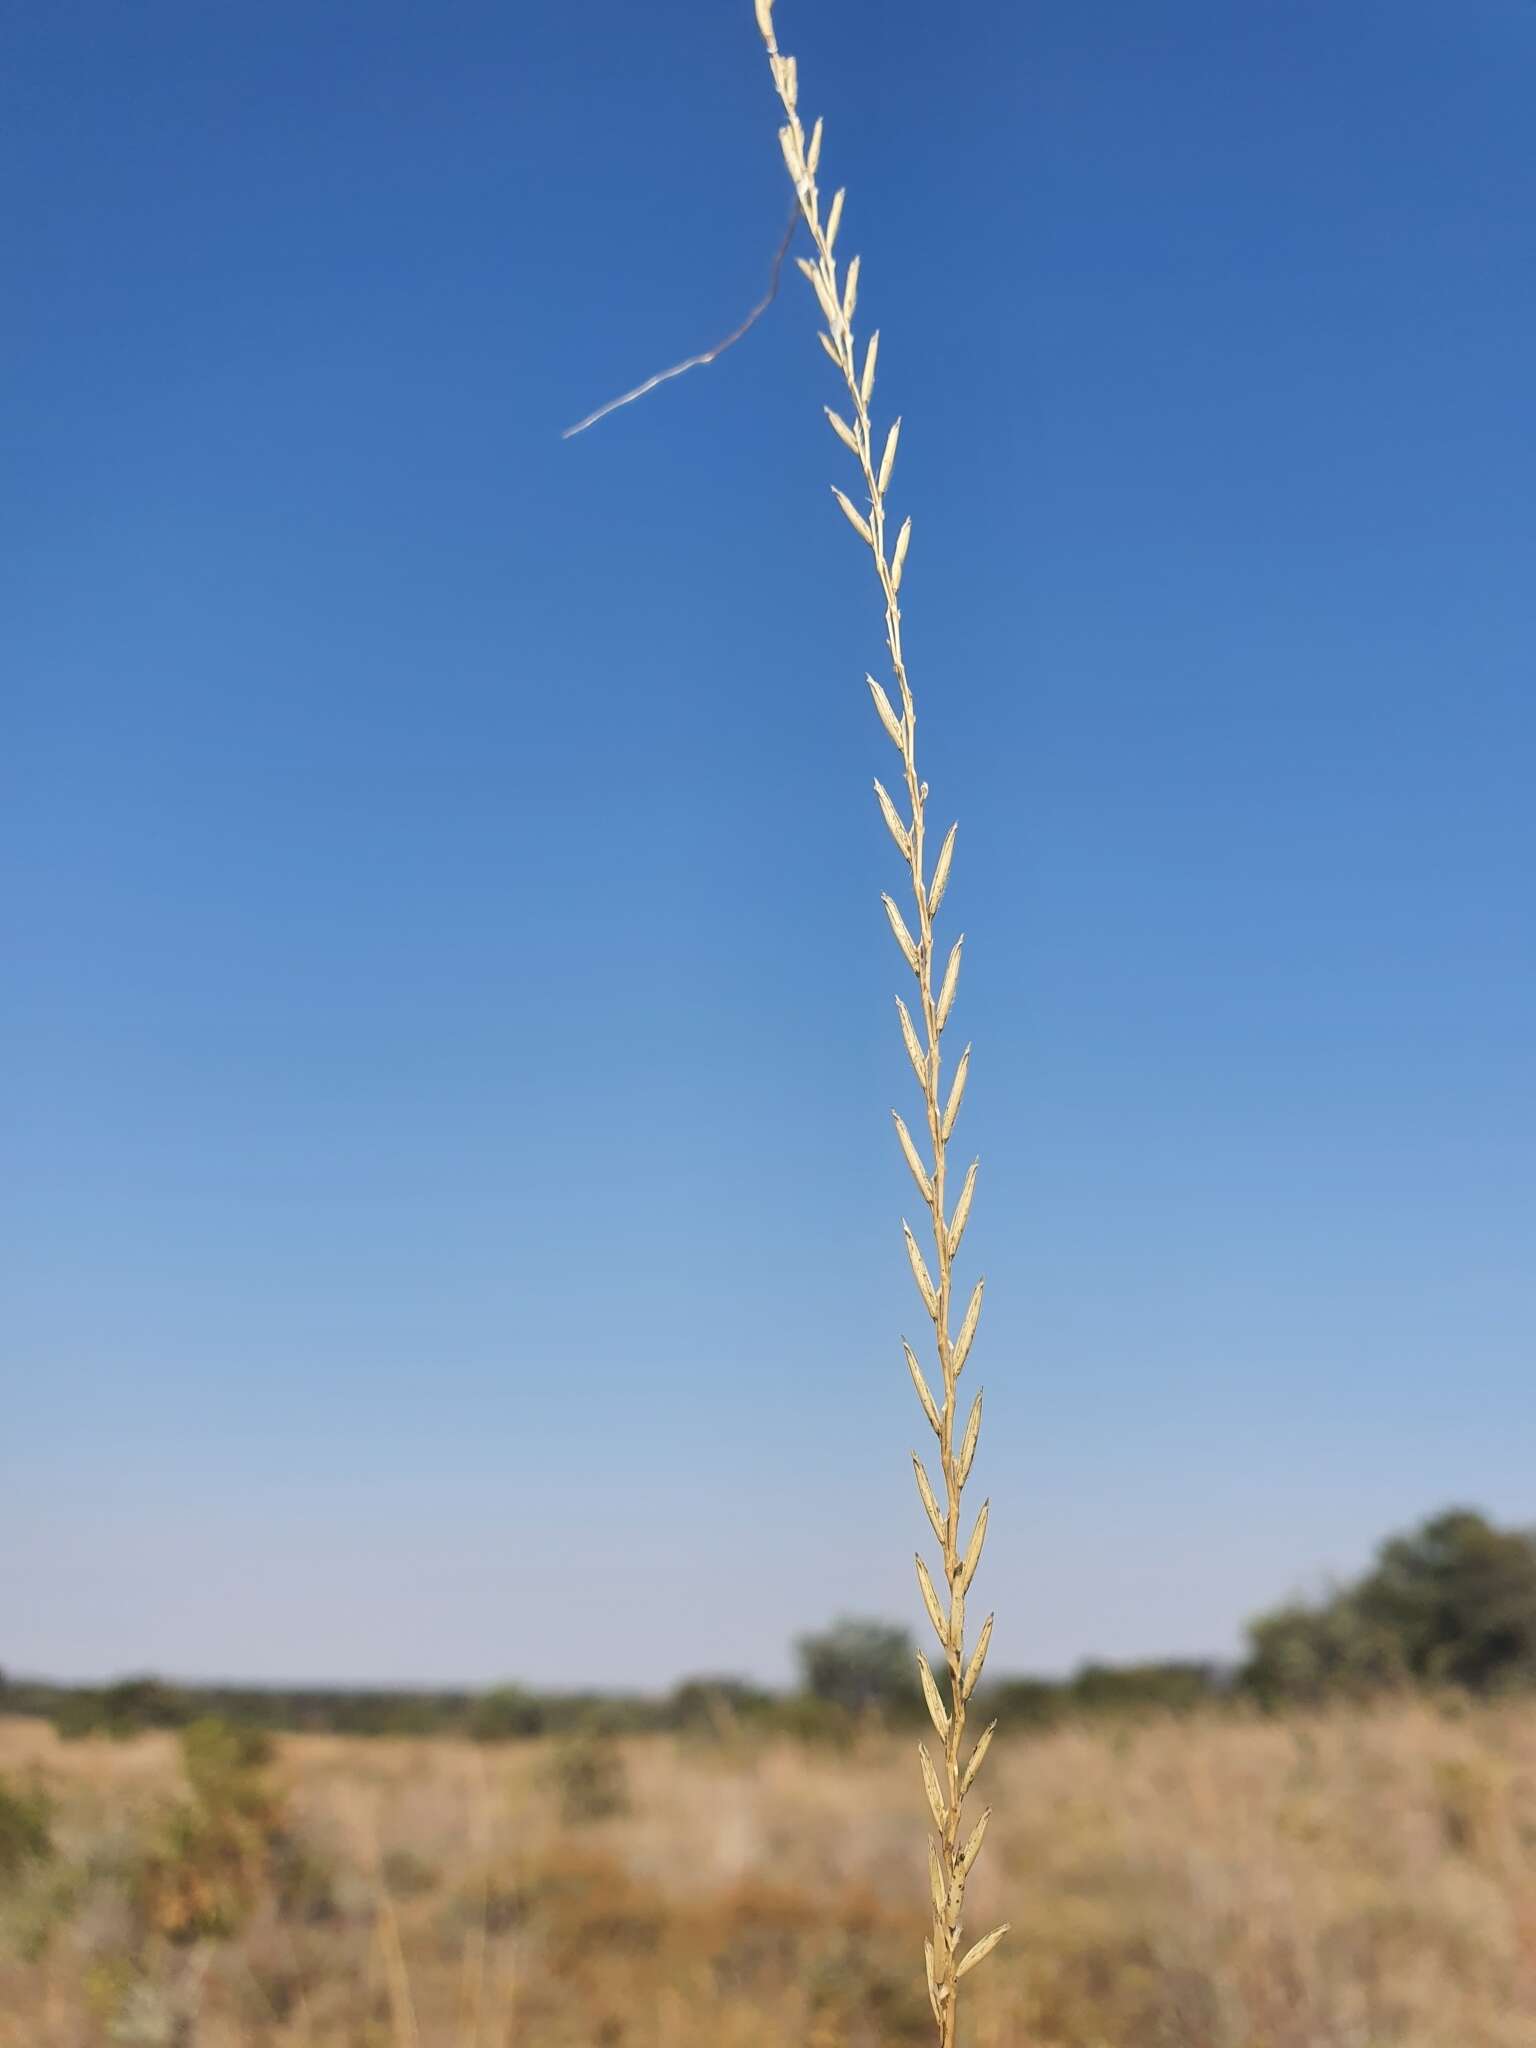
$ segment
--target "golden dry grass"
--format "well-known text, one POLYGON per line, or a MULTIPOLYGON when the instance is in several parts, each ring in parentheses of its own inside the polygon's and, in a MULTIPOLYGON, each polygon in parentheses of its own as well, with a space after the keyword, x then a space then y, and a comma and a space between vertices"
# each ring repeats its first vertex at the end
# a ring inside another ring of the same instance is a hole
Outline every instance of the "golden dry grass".
MULTIPOLYGON (((179 1784, 172 1740, 63 1745, 40 1723, 0 1723, 0 1772, 46 1783, 58 1802, 59 1862, 0 1907, 0 2048, 79 2048, 112 2041, 148 2048, 522 2048, 807 2048, 879 2048, 931 2037, 928 1999, 912 1959, 924 1920, 918 1802, 906 1741, 878 1738, 845 1755, 738 1739, 711 1746, 647 1737, 622 1747, 628 1809, 592 1819, 570 1808, 572 1752, 545 1741, 484 1751, 460 1742, 297 1738, 282 1742, 274 1769, 286 1810, 289 1849, 317 1873, 280 1906, 274 1879, 231 1938, 179 1945, 136 1933, 119 1886, 131 1846, 179 1784)), ((964 2048, 1528 2048, 1536 2039, 1536 1707, 1511 1705, 1447 1715, 1424 1706, 1283 1723, 1217 1719, 1006 1738, 994 1744, 999 1814, 974 1881, 983 1913, 1005 1893, 1021 1936, 965 1985, 964 2048)))

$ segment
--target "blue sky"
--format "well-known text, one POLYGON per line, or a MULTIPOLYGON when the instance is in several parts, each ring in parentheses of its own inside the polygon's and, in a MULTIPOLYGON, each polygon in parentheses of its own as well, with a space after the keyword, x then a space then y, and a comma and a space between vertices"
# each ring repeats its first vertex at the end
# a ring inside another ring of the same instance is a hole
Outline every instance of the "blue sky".
MULTIPOLYGON (((900 970, 877 904, 894 871, 867 787, 884 751, 860 678, 881 652, 871 589, 826 486, 847 479, 818 407, 834 396, 798 278, 735 352, 566 444, 559 428, 732 325, 760 291, 786 206, 773 106, 749 5, 105 7, 28 8, 12 27, 0 143, 7 191, 0 587, 9 644, 0 785, 5 935, 0 1664, 70 1676, 134 1669, 247 1677, 658 1683, 696 1669, 785 1673, 792 1634, 847 1609, 917 1620, 908 1449, 920 1431, 896 1340, 918 1322, 896 1225, 911 1196, 886 1117, 908 1088, 890 1000, 900 970)), ((916 516, 905 616, 934 806, 962 819, 950 925, 969 934, 956 1028, 977 1044, 962 1137, 984 1155, 969 1248, 990 1279, 978 1349, 998 1667, 1059 1670, 1085 1654, 1230 1653, 1255 1608, 1362 1562, 1382 1532, 1452 1499, 1531 1518, 1536 1154, 1534 272, 1536 8, 1094 0, 966 10, 780 5, 883 340, 877 412, 905 416, 896 501, 916 516)))

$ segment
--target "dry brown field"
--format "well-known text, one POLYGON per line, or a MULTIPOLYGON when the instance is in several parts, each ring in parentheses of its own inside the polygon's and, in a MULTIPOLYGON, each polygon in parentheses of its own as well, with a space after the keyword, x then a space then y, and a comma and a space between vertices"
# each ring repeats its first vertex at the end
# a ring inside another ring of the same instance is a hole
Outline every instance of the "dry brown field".
MULTIPOLYGON (((0 1894, 0 2048, 576 2048, 877 2048, 930 2038, 920 1955, 926 1916, 922 1797, 908 1740, 880 1735, 841 1752, 722 1731, 718 1740, 505 1744, 308 1737, 284 1739, 227 1829, 199 1827, 175 1737, 64 1743, 42 1722, 0 1721, 0 1780, 52 1798, 53 1859, 27 1865, 0 1894)), ((966 2048, 1531 2048, 1536 2041, 1536 1706, 1415 1706, 1275 1721, 1210 1717, 998 1737, 991 1854, 976 1873, 975 1922, 1009 1916, 1016 1932, 974 1984, 966 2048)))

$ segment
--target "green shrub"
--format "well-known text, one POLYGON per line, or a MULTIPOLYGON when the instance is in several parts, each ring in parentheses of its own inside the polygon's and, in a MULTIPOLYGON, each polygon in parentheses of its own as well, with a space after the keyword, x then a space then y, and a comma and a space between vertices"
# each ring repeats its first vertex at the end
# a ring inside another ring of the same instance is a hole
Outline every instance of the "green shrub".
POLYGON ((33 1867, 50 1860, 54 1853, 51 1831, 51 1803, 39 1787, 29 1791, 13 1790, 0 1780, 0 1885, 13 1885, 33 1867))
POLYGON ((556 1753, 555 1769, 563 1818, 568 1825, 588 1824, 621 1815, 629 1810, 628 1782, 623 1756, 612 1742, 599 1738, 573 1741, 556 1753))
POLYGON ((541 1701, 520 1687, 505 1686, 491 1690, 476 1699, 470 1713, 469 1732, 476 1741, 490 1742, 529 1738, 543 1733, 546 1725, 546 1709, 541 1701))

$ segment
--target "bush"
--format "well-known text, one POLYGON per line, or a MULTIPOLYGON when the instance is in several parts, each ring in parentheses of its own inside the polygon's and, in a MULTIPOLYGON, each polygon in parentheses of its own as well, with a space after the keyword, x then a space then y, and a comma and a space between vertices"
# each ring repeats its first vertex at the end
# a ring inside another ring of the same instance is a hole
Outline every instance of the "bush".
POLYGON ((1524 1531, 1500 1531, 1474 1511, 1454 1508, 1381 1545, 1373 1571, 1319 1604, 1294 1603, 1261 1617, 1250 1626, 1250 1655, 1242 1680, 1266 1705, 1369 1693, 1410 1681, 1486 1693, 1536 1682, 1536 1542, 1524 1531))
POLYGON ((596 1739, 571 1742, 558 1753, 555 1766, 563 1820, 569 1825, 585 1825, 621 1815, 630 1810, 627 1775, 622 1754, 610 1741, 596 1739))
POLYGON ((0 1780, 0 1885, 13 1885, 32 1868, 51 1859, 54 1853, 51 1831, 51 1804, 42 1790, 14 1791, 0 1780))
POLYGON ((907 1630, 874 1620, 843 1617, 823 1633, 802 1638, 796 1646, 806 1692, 855 1716, 905 1714, 921 1708, 914 1646, 907 1630))
POLYGON ((282 1841, 279 1808, 264 1776, 272 1745, 260 1730, 236 1727, 211 1716, 188 1725, 182 1737, 182 1761, 193 1797, 166 1810, 138 1869, 139 1905, 153 1929, 175 1943, 232 1934, 255 1901, 282 1841))
POLYGON ((489 1742, 528 1738, 542 1734, 546 1725, 546 1711, 542 1702, 520 1687, 504 1686, 485 1693, 475 1701, 470 1713, 469 1732, 476 1741, 489 1742))

